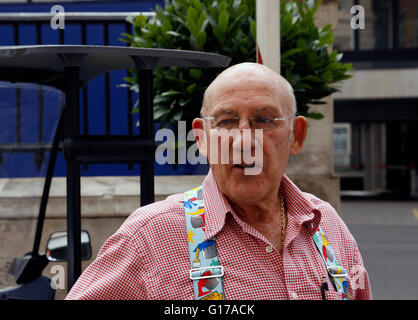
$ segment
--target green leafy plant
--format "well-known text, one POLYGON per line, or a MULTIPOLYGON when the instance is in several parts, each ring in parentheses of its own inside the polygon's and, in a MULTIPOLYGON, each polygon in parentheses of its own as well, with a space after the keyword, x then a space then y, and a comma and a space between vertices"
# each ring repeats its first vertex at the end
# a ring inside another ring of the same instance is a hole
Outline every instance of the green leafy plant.
MULTIPOLYGON (((134 35, 123 33, 123 40, 127 42, 133 47, 159 48, 191 50, 218 53, 232 57, 231 64, 247 61, 255 61, 255 11, 254 0, 229 1, 166 0, 164 8, 157 6, 155 12, 155 16, 149 17, 141 15, 129 19, 134 26, 134 35)), ((164 126, 175 125, 178 120, 185 120, 189 126, 194 118, 198 117, 205 89, 221 70, 217 68, 203 69, 173 67, 175 68, 156 68, 154 80, 154 121, 161 122, 164 126)), ((125 78, 133 90, 138 90, 138 84, 137 73, 132 77, 125 78)), ((133 112, 138 112, 138 104, 133 112)))
POLYGON ((325 104, 320 100, 339 90, 334 84, 351 77, 347 73, 351 68, 351 64, 343 64, 340 62, 343 55, 336 50, 330 50, 334 40, 331 23, 327 25, 323 28, 319 29, 315 24, 315 14, 319 8, 322 1, 290 1, 281 3, 281 74, 287 79, 294 89, 298 107, 298 113, 305 116, 316 119, 324 118, 321 113, 309 111, 309 105, 316 104, 325 104))
MULTIPOLYGON (((150 17, 139 15, 128 20, 134 27, 134 34, 124 33, 122 40, 134 47, 177 49, 211 52, 226 55, 232 58, 231 65, 242 62, 250 61, 255 62, 256 56, 256 41, 255 0, 221 0, 217 1, 207 0, 166 0, 164 7, 156 6, 155 15, 150 17)), ((335 50, 329 49, 333 42, 333 35, 330 24, 320 30, 315 26, 314 16, 322 1, 281 1, 281 73, 294 88, 299 114, 316 119, 323 118, 322 114, 309 111, 309 104, 322 104, 321 99, 338 90, 333 84, 350 77, 346 73, 352 66, 340 63, 341 55, 335 50)), ((178 120, 185 120, 189 126, 193 119, 199 115, 204 90, 221 70, 215 69, 172 68, 159 68, 155 71, 154 84, 154 120, 166 126, 175 125, 178 120)), ((133 70, 133 76, 125 79, 132 90, 138 91, 138 83, 137 74, 133 70)), ((138 111, 139 106, 135 105, 134 113, 138 111)))

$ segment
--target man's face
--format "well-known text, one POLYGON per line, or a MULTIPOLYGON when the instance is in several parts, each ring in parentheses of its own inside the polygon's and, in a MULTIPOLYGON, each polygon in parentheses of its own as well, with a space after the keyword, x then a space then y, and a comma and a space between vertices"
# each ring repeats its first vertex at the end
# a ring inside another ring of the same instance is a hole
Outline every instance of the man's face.
POLYGON ((225 132, 216 137, 212 134, 210 129, 214 122, 203 120, 206 139, 203 143, 199 143, 199 148, 203 154, 208 156, 211 169, 221 190, 230 200, 241 203, 255 203, 264 199, 271 193, 277 193, 281 178, 287 166, 289 154, 295 153, 292 148, 293 140, 291 128, 291 120, 278 121, 278 126, 273 130, 261 132, 261 137, 250 130, 250 124, 247 118, 260 114, 267 114, 275 118, 280 118, 288 116, 292 113, 287 91, 284 86, 278 86, 277 81, 269 81, 268 76, 258 77, 252 77, 245 73, 235 75, 226 81, 219 83, 211 93, 205 116, 216 118, 225 114, 241 118, 236 133, 226 138, 229 148, 229 163, 221 163, 221 153, 225 151, 221 143, 222 135, 229 135, 225 132), (237 164, 233 157, 233 152, 241 152, 241 159, 245 159, 245 154, 250 152, 256 164, 259 174, 248 174, 243 165, 252 165, 244 162, 237 164), (211 146, 218 149, 217 158, 213 158, 211 154, 211 146), (243 134, 244 130, 252 133, 249 135, 243 134))

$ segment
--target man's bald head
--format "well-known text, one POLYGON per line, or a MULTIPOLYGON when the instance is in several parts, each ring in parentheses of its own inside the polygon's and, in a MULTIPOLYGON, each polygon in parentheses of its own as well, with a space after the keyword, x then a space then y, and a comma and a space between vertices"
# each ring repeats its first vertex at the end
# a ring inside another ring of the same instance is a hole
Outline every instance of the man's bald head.
POLYGON ((206 116, 209 114, 213 99, 216 98, 217 93, 229 85, 246 82, 251 86, 258 86, 262 85, 272 87, 280 96, 280 106, 283 112, 287 114, 296 113, 296 100, 294 94, 293 89, 287 80, 266 66, 256 63, 247 62, 234 65, 225 70, 209 85, 204 94, 201 112, 201 116, 206 116))

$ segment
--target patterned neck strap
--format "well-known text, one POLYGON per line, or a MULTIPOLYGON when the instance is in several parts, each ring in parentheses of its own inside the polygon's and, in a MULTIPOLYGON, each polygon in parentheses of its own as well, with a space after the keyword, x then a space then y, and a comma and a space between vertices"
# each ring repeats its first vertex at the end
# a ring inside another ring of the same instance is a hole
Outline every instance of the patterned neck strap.
MULTIPOLYGON (((190 277, 193 282, 194 291, 196 300, 224 300, 225 298, 223 283, 224 268, 219 265, 219 261, 216 243, 214 237, 205 241, 205 208, 202 193, 202 187, 200 186, 184 193, 184 203, 188 245, 191 269, 190 270, 190 277)), ((342 300, 349 300, 349 293, 346 270, 338 264, 331 246, 320 226, 312 237, 324 262, 336 290, 342 294, 342 300)))
POLYGON ((339 265, 334 254, 333 250, 322 229, 319 225, 313 237, 313 238, 317 248, 321 255, 336 291, 342 294, 342 300, 349 300, 350 298, 348 285, 347 280, 347 274, 346 269, 339 265))
POLYGON ((202 188, 198 187, 184 193, 184 203, 187 233, 187 238, 191 268, 190 273, 190 277, 193 281, 194 291, 196 300, 224 300, 223 283, 223 267, 219 265, 218 255, 215 240, 211 239, 205 240, 205 209, 202 194, 202 188))

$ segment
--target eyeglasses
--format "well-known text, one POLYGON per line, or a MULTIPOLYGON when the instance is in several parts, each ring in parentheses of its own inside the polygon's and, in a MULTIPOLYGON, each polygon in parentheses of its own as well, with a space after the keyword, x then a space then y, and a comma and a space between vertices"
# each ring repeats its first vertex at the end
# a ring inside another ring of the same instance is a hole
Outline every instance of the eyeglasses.
POLYGON ((241 119, 248 119, 250 126, 252 130, 257 129, 261 129, 265 131, 271 131, 280 128, 282 121, 291 119, 295 117, 295 114, 287 115, 289 116, 279 118, 264 114, 265 115, 259 115, 248 117, 244 117, 232 116, 227 114, 223 115, 212 117, 202 117, 202 119, 209 121, 211 128, 230 130, 238 128, 241 119))

